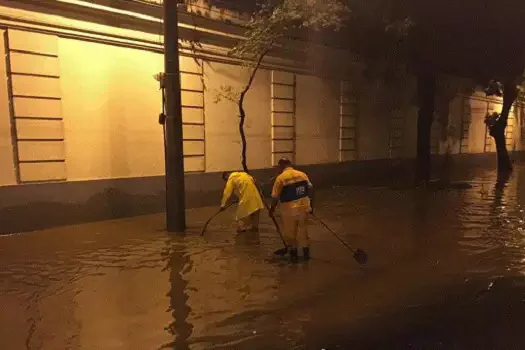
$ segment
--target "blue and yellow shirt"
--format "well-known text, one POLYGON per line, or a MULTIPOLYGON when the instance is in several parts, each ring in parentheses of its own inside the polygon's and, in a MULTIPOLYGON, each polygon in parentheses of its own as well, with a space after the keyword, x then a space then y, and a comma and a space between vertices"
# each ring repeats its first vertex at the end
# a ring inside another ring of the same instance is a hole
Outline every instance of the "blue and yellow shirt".
POLYGON ((313 186, 306 174, 291 167, 288 167, 277 177, 273 187, 272 196, 275 199, 279 199, 281 206, 281 210, 284 212, 299 211, 311 211, 311 206, 309 194, 313 186))

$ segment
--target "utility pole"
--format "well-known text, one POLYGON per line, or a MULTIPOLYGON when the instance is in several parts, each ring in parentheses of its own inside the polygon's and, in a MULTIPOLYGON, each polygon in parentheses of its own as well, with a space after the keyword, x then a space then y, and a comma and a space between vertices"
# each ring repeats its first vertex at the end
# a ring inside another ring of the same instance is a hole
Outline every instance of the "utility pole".
POLYGON ((185 211, 185 191, 183 145, 182 124, 181 94, 179 66, 178 36, 178 14, 177 10, 178 0, 163 0, 164 16, 163 20, 164 26, 164 40, 165 74, 164 79, 166 99, 165 142, 166 153, 165 162, 166 190, 166 223, 168 232, 184 232, 186 228, 185 211))

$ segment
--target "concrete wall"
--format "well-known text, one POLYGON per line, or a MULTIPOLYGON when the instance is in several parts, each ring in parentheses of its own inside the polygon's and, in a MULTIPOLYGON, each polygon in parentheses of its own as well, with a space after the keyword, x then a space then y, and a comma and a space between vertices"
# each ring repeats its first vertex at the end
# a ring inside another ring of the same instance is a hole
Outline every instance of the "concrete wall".
POLYGON ((389 159, 389 147, 391 123, 392 116, 390 111, 387 111, 383 102, 387 90, 386 90, 374 82, 369 82, 359 90, 359 122, 358 139, 359 159, 365 160, 382 159, 389 159))
MULTIPOLYGON (((206 146, 206 171, 210 172, 241 169, 241 141, 239 133, 239 109, 235 99, 228 99, 243 90, 248 81, 250 72, 247 68, 221 63, 210 63, 204 65, 204 74, 206 90, 205 94, 206 146), (224 88, 231 88, 231 93, 225 91, 224 88)), ((245 131, 248 147, 247 151, 248 167, 252 169, 266 168, 271 166, 271 119, 270 72, 265 70, 259 70, 251 88, 246 96, 244 107, 246 112, 245 131)))
MULTIPOLYGON (((49 96, 57 99, 26 108, 33 120, 19 120, 28 117, 17 112, 18 153, 34 164, 20 164, 23 182, 42 180, 82 181, 86 180, 157 176, 163 174, 163 142, 162 129, 157 122, 161 99, 158 83, 152 77, 163 69, 162 55, 150 51, 9 29, 11 64, 23 75, 10 77, 10 84, 0 86, 0 108, 5 108, 0 124, 0 140, 2 163, 6 164, 0 178, 0 185, 11 185, 16 183, 10 125, 8 87, 33 97, 49 96), (17 49, 27 49, 47 56, 38 60, 20 54, 17 49), (61 143, 50 144, 48 138, 61 143), (56 120, 40 120, 42 116, 56 120)), ((376 81, 348 81, 349 86, 359 85, 347 99, 357 100, 356 120, 352 122, 352 130, 347 129, 341 80, 260 69, 244 102, 247 115, 245 128, 248 142, 248 164, 251 169, 268 168, 273 164, 272 152, 286 146, 286 150, 300 165, 335 163, 352 159, 366 160, 396 158, 415 157, 417 108, 413 107, 414 85, 410 78, 394 89, 376 81), (290 104, 293 121, 291 129, 277 130, 271 126, 278 118, 273 111, 290 104), (355 147, 355 156, 342 156, 342 148, 355 147), (289 76, 292 85, 279 87, 279 79, 289 76), (392 95, 402 102, 393 109, 392 95), (355 136, 355 140, 342 139, 355 136)), ((226 98, 216 101, 225 86, 238 93, 248 81, 249 70, 233 64, 197 61, 186 57, 181 60, 185 166, 187 172, 214 172, 240 168, 240 138, 238 132, 238 106, 226 98)), ((478 153, 493 151, 493 146, 486 140, 483 119, 488 107, 497 110, 502 105, 478 95, 469 99, 456 98, 451 102, 448 111, 448 125, 437 126, 435 152, 442 154, 451 142, 452 153, 478 153), (451 125, 453 135, 443 136, 451 125)), ((520 126, 516 117, 516 125, 508 137, 513 149, 521 149, 520 126)))
MULTIPOLYGON (((164 161, 162 128, 157 121, 161 106, 161 92, 153 76, 163 70, 163 56, 151 48, 120 44, 116 45, 68 36, 9 28, 0 38, 0 75, 6 77, 0 85, 0 219, 12 231, 44 227, 48 224, 60 224, 146 213, 162 210, 164 161), (34 217, 34 222, 21 222, 27 213, 34 217), (53 213, 69 213, 68 219, 53 213), (17 138, 11 137, 13 124, 17 138), (17 168, 21 174, 17 185, 17 168), (50 181, 54 184, 33 184, 50 181)), ((416 155, 417 108, 413 106, 415 87, 413 79, 409 77, 397 86, 386 86, 382 83, 361 78, 346 78, 345 74, 320 77, 274 67, 259 70, 245 101, 249 169, 269 169, 281 155, 290 156, 298 165, 307 167, 317 181, 337 181, 352 178, 351 172, 359 172, 365 178, 390 167, 389 159, 406 160, 416 155)), ((196 60, 184 55, 181 59, 181 75, 185 165, 189 206, 214 204, 222 184, 216 172, 241 168, 238 106, 224 95, 226 86, 230 96, 243 90, 251 71, 225 59, 196 60)), ((433 152, 443 155, 449 143, 454 154, 493 152, 483 121, 487 110, 501 110, 501 102, 477 94, 472 97, 459 96, 437 112, 438 120, 447 120, 434 129, 433 152)), ((524 114, 520 112, 514 117, 508 132, 509 149, 523 150, 522 131, 524 114)), ((151 41, 151 35, 133 33, 138 38, 151 41)), ((77 21, 78 28, 88 29, 90 23, 77 21)), ((115 32, 124 37, 130 33, 115 28, 115 32)), ((271 170, 258 174, 270 177, 271 170)))
POLYGON ((162 174, 164 170, 164 161, 162 128, 157 122, 160 109, 160 99, 157 81, 153 80, 153 75, 163 70, 162 56, 155 53, 61 38, 59 44, 64 121, 66 134, 66 158, 68 181, 97 179, 152 176, 162 174))
POLYGON ((331 163, 339 162, 340 107, 340 81, 323 79, 318 77, 310 76, 298 75, 296 83, 297 84, 296 111, 296 163, 301 165, 331 163))
MULTIPOLYGON (((450 103, 448 113, 449 111, 449 118, 448 138, 441 138, 440 149, 442 153, 446 152, 447 147, 449 147, 452 154, 458 154, 462 152, 462 137, 464 125, 464 113, 463 115, 465 101, 463 97, 455 97, 450 103), (447 146, 447 140, 449 143, 447 146)), ((442 131, 446 131, 446 130, 442 128, 442 131)))
POLYGON ((484 118, 487 111, 486 102, 477 99, 473 99, 467 102, 467 107, 466 118, 470 121, 470 125, 468 135, 468 153, 484 153, 484 144, 485 140, 484 136, 486 127, 484 123, 484 118))

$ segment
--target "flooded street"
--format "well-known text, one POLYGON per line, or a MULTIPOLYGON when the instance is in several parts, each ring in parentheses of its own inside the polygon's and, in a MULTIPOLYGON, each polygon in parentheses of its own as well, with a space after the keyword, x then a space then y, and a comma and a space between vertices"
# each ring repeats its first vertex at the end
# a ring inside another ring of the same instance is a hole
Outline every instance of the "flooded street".
POLYGON ((231 209, 212 222, 204 239, 198 235, 204 223, 218 208, 197 209, 189 212, 190 235, 172 238, 163 231, 163 216, 159 215, 67 227, 26 234, 0 237, 0 349, 391 349, 524 349, 525 341, 521 333, 525 326, 525 165, 519 165, 509 181, 497 183, 495 171, 479 169, 463 177, 473 188, 447 190, 379 187, 341 187, 320 191, 316 203, 316 214, 352 245, 367 250, 370 262, 362 269, 352 258, 352 254, 321 226, 312 220, 310 226, 313 259, 308 263, 288 264, 285 259, 272 257, 272 252, 280 247, 281 242, 267 216, 263 214, 260 234, 235 235, 231 209))

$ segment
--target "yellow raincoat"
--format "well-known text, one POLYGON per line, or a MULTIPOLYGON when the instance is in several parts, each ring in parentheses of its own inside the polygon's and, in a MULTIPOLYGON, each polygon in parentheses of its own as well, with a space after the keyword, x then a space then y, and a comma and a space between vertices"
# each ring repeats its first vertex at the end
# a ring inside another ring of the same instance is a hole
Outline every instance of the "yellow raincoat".
POLYGON ((253 177, 244 172, 233 172, 230 176, 227 182, 222 199, 221 206, 224 207, 234 192, 239 200, 236 215, 237 220, 239 220, 247 217, 259 210, 263 209, 264 207, 260 194, 255 184, 253 177))

